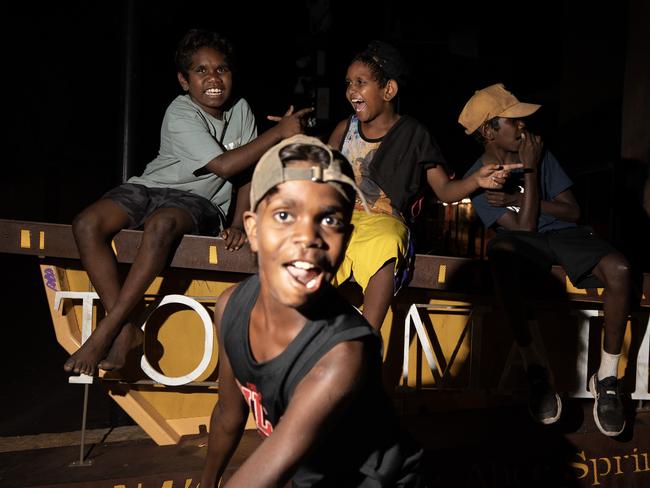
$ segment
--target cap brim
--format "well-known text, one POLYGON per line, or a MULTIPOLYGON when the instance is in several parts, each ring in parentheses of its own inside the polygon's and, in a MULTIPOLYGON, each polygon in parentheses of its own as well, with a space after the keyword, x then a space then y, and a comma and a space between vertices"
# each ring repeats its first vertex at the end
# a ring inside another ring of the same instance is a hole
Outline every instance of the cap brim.
POLYGON ((498 114, 499 117, 512 118, 516 118, 525 117, 530 115, 536 112, 542 105, 537 104, 523 103, 519 102, 503 111, 502 113, 498 114))

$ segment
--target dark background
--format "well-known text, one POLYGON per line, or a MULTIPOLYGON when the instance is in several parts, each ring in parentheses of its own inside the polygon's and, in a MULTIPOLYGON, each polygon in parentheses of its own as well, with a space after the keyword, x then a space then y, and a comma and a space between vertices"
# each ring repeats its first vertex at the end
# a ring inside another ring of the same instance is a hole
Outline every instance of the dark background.
MULTIPOLYGON (((647 35, 632 35, 631 26, 650 23, 642 0, 599 3, 566 1, 535 2, 427 3, 428 14, 421 0, 254 2, 157 2, 123 1, 23 3, 5 7, 1 22, 4 72, 4 169, 0 185, 0 218, 70 223, 75 214, 123 179, 123 162, 128 160, 129 174, 138 174, 157 154, 160 126, 166 106, 180 93, 173 62, 174 45, 190 26, 217 30, 230 38, 238 51, 239 69, 235 84, 256 113, 260 131, 269 127, 266 115, 282 114, 291 102, 299 106, 315 103, 310 90, 329 89, 330 101, 327 112, 320 110, 316 134, 326 138, 335 124, 351 113, 344 96, 344 76, 349 59, 372 39, 382 39, 398 46, 411 66, 413 83, 403 88, 402 111, 414 116, 431 129, 449 162, 461 176, 481 152, 456 121, 461 108, 475 90, 501 81, 522 100, 544 104, 536 121, 547 143, 575 181, 575 192, 583 209, 583 219, 627 254, 637 270, 650 271, 647 250, 650 241, 648 217, 641 208, 643 186, 647 177, 648 152, 638 158, 622 157, 623 107, 631 69, 631 51, 647 51, 647 35), (299 79, 307 80, 305 94, 295 89, 299 79)), ((56 345, 35 258, 0 254, 0 266, 4 271, 2 307, 9 335, 2 347, 2 364, 14 384, 29 382, 63 363, 66 354, 56 345), (38 361, 59 354, 44 365, 38 361)), ((642 133, 650 132, 647 114, 636 117, 642 133)), ((435 250, 435 242, 421 242, 420 252, 435 250)), ((3 408, 9 408, 10 386, 4 389, 3 408)), ((65 375, 51 371, 52 382, 65 381, 65 375)), ((640 69, 647 87, 648 67, 640 69)))
POLYGON ((639 208, 646 161, 623 164, 621 154, 622 110, 631 17, 646 9, 623 2, 610 2, 606 8, 580 1, 527 2, 525 13, 520 2, 432 4, 433 14, 424 13, 422 3, 416 0, 339 2, 307 0, 292 2, 152 2, 124 1, 46 3, 38 8, 13 6, 3 20, 5 75, 6 168, 0 186, 0 218, 69 223, 77 212, 122 180, 123 154, 127 155, 130 175, 139 173, 157 154, 160 126, 165 109, 179 91, 172 57, 177 41, 189 27, 203 27, 221 32, 233 40, 240 60, 236 86, 253 107, 261 132, 269 126, 265 115, 283 113, 291 102, 300 106, 314 103, 313 89, 329 89, 329 111, 319 110, 316 134, 327 138, 334 124, 351 113, 342 86, 348 61, 372 39, 381 38, 399 47, 414 73, 410 84, 402 88, 402 112, 413 115, 429 127, 456 172, 461 175, 480 154, 480 147, 464 134, 456 119, 463 105, 476 89, 501 81, 522 100, 544 104, 536 120, 549 146, 576 181, 575 191, 583 207, 584 220, 631 254, 632 259, 647 266, 616 226, 635 205, 639 208), (295 93, 299 79, 306 79, 306 94, 295 93), (125 119, 128 123, 128 146, 124 151, 125 119), (128 79, 130 92, 127 103, 125 88, 128 79), (323 68, 316 68, 319 55, 323 68))

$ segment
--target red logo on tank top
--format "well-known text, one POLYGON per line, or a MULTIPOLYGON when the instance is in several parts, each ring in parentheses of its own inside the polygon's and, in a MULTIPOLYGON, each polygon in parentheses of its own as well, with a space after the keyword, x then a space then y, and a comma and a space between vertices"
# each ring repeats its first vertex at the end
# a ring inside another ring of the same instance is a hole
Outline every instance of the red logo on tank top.
POLYGON ((273 431, 273 427, 270 421, 266 420, 264 417, 264 411, 262 403, 262 395, 257 390, 254 384, 248 383, 246 387, 237 382, 238 385, 249 407, 253 412, 257 427, 260 433, 268 437, 273 431))

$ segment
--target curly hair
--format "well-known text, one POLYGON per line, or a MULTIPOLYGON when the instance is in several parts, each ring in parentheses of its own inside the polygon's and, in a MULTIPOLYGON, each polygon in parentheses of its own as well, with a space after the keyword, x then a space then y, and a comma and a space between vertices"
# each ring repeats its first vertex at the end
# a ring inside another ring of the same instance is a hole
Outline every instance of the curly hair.
POLYGON ((385 87, 389 80, 394 79, 401 86, 407 82, 409 75, 409 69, 404 59, 397 49, 390 44, 377 40, 373 40, 368 45, 365 50, 354 56, 350 64, 356 62, 360 62, 369 67, 373 77, 378 83, 381 88, 385 87))
POLYGON ((188 77, 193 55, 202 47, 209 47, 219 52, 224 55, 228 64, 233 71, 234 69, 234 51, 231 42, 226 38, 217 33, 202 29, 190 29, 185 34, 178 44, 175 54, 175 62, 177 70, 186 78, 188 77))

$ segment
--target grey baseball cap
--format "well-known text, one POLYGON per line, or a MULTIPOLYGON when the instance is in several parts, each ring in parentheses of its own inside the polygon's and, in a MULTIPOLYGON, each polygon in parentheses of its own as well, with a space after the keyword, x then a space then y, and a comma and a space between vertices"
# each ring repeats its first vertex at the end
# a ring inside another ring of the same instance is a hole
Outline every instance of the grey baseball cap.
POLYGON ((330 184, 346 198, 350 202, 350 192, 346 191, 344 185, 351 187, 358 195, 367 211, 367 205, 363 196, 352 178, 344 174, 343 166, 350 163, 339 153, 333 153, 330 147, 314 137, 298 134, 284 140, 269 149, 260 159, 255 168, 252 179, 250 194, 251 210, 255 210, 259 203, 270 190, 276 186, 287 181, 304 180, 320 183, 330 184), (309 167, 295 167, 287 166, 282 162, 280 154, 285 147, 295 144, 300 144, 316 146, 327 152, 329 159, 327 165, 315 163, 309 167))

